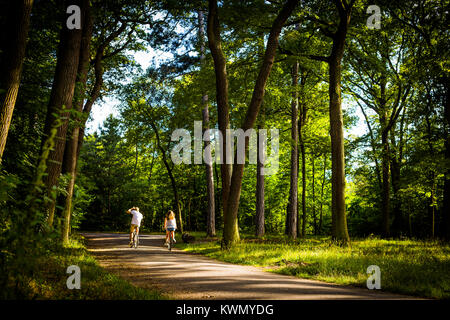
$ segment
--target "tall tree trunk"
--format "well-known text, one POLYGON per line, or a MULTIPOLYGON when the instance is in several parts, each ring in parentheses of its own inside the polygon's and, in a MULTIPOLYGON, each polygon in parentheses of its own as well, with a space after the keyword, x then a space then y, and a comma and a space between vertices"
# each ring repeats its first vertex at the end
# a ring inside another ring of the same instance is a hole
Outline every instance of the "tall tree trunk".
MULTIPOLYGON (((404 112, 400 124, 400 131, 399 133, 400 139, 395 149, 397 149, 396 152, 391 152, 391 160, 390 164, 391 170, 391 181, 393 197, 393 216, 392 231, 395 236, 399 236, 406 231, 406 222, 401 208, 400 189, 401 167, 403 142, 403 132, 404 112)), ((395 147, 395 127, 393 127, 390 134, 391 140, 391 145, 395 147)))
POLYGON ((382 146, 383 150, 382 159, 382 215, 383 237, 389 237, 390 235, 390 192, 389 165, 389 147, 388 136, 387 138, 388 133, 383 129, 382 136, 382 146))
POLYGON ((315 208, 315 157, 316 156, 312 155, 312 198, 312 212, 313 220, 314 234, 317 235, 317 220, 315 208))
MULTIPOLYGON (((205 147, 204 152, 207 152, 206 156, 209 160, 205 162, 205 173, 207 185, 207 198, 208 202, 207 211, 207 224, 206 228, 207 236, 212 237, 216 236, 215 223, 215 208, 214 185, 214 178, 213 174, 211 152, 210 147, 210 142, 208 139, 205 143, 205 147)), ((200 58, 202 66, 205 64, 205 38, 204 23, 203 12, 200 10, 198 13, 199 30, 200 54, 200 58)), ((202 112, 203 124, 203 133, 209 129, 209 115, 208 96, 205 92, 202 97, 202 104, 203 108, 202 112)))
MULTIPOLYGON (((385 75, 382 75, 380 80, 379 115, 379 120, 381 128, 382 159, 382 228, 383 228, 382 232, 384 237, 390 237, 390 147, 388 138, 390 129, 388 121, 388 115, 386 93, 387 80, 385 75)), ((388 64, 384 57, 384 65, 388 64)))
POLYGON ((435 194, 436 190, 435 173, 433 170, 430 175, 431 185, 430 205, 429 208, 431 212, 431 238, 434 239, 435 237, 435 213, 436 203, 435 194))
POLYGON ((26 46, 33 0, 16 0, 11 2, 11 7, 12 19, 10 26, 12 27, 9 33, 8 45, 2 62, 1 71, 1 75, 2 79, 1 84, 5 92, 1 93, 0 128, 0 163, 1 163, 11 121, 16 101, 19 88, 26 46))
POLYGON ((345 206, 345 167, 343 125, 343 120, 341 102, 341 63, 343 56, 347 31, 350 20, 352 4, 346 7, 341 1, 335 0, 340 19, 338 28, 333 38, 332 52, 329 58, 329 83, 330 109, 329 107, 330 121, 331 151, 332 163, 332 238, 341 243, 346 245, 350 241, 348 233, 345 206))
MULTIPOLYGON (((44 129, 43 142, 50 136, 53 129, 57 131, 53 150, 50 151, 46 162, 47 168, 47 176, 45 181, 48 197, 54 200, 47 205, 47 224, 51 227, 53 224, 56 198, 53 189, 57 185, 59 177, 61 173, 68 126, 73 97, 75 88, 80 52, 81 36, 82 32, 81 29, 75 29, 69 30, 66 26, 66 16, 63 17, 60 38, 61 39, 58 50, 58 56, 54 79, 48 107, 44 129)), ((78 5, 81 9, 82 18, 84 15, 84 9, 81 4, 81 0, 76 1, 66 1, 66 7, 72 4, 78 5)))
POLYGON ((173 175, 172 169, 170 166, 166 156, 166 150, 162 146, 158 130, 155 124, 151 121, 151 126, 155 133, 157 142, 158 149, 159 149, 162 155, 162 159, 167 171, 171 185, 174 195, 174 204, 178 221, 178 226, 181 233, 184 233, 183 226, 183 221, 181 213, 181 209, 180 202, 176 181, 173 175))
MULTIPOLYGON (((67 244, 69 240, 70 228, 70 222, 72 211, 72 204, 76 175, 77 173, 78 145, 80 130, 80 123, 81 119, 77 119, 71 134, 67 141, 64 154, 63 169, 63 173, 70 173, 70 179, 66 189, 66 195, 63 213, 63 221, 62 238, 63 244, 67 244)), ((89 70, 90 60, 90 48, 93 26, 90 10, 90 5, 89 0, 83 0, 83 5, 85 8, 85 15, 83 19, 83 23, 82 36, 80 50, 80 57, 78 69, 78 77, 77 81, 78 85, 77 92, 77 96, 75 100, 76 106, 75 108, 77 112, 82 112, 84 101, 84 97, 86 90, 87 75, 89 70)))
POLYGON ((323 177, 321 187, 321 199, 320 206, 319 225, 318 230, 320 235, 322 233, 323 215, 323 211, 324 193, 324 187, 326 179, 326 159, 327 161, 326 153, 324 153, 323 175, 323 177))
MULTIPOLYGON (((207 156, 211 162, 205 164, 205 173, 207 185, 207 197, 208 201, 207 214, 207 236, 213 237, 216 235, 215 222, 215 200, 214 183, 214 179, 212 165, 211 151, 209 147, 210 143, 209 141, 205 141, 205 151, 209 153, 207 156)), ((207 101, 207 95, 203 95, 203 99, 205 106, 203 109, 203 115, 204 133, 209 127, 209 114, 207 101)))
POLYGON ((228 221, 228 217, 225 213, 227 210, 230 185, 231 175, 231 165, 228 160, 229 156, 226 146, 227 142, 226 132, 229 127, 229 115, 228 92, 228 83, 226 65, 226 60, 221 45, 220 29, 217 4, 217 0, 209 0, 209 9, 207 23, 207 31, 208 43, 214 62, 214 67, 216 79, 216 95, 218 115, 218 125, 219 129, 222 134, 221 148, 222 156, 221 161, 222 204, 224 223, 227 227, 233 229, 235 233, 238 230, 237 221, 228 221))
POLYGON ((444 180, 443 203, 442 213, 443 217, 443 230, 442 234, 444 239, 450 242, 450 133, 450 101, 449 78, 444 76, 443 83, 445 88, 444 109, 444 119, 445 141, 445 152, 444 154, 446 166, 445 165, 444 180))
MULTIPOLYGON (((252 96, 242 127, 243 131, 253 128, 257 116, 264 96, 264 92, 266 83, 271 70, 278 45, 278 41, 281 30, 284 24, 298 3, 298 0, 288 0, 274 21, 268 38, 265 52, 262 64, 259 71, 255 84, 252 96)), ((224 229, 222 245, 223 248, 229 248, 239 240, 238 221, 237 217, 243 176, 244 164, 234 163, 233 167, 226 211, 224 211, 224 229)), ((245 140, 245 147, 246 153, 248 149, 248 139, 245 140)), ((216 1, 210 1, 210 4, 215 3, 217 10, 217 5, 216 1)), ((211 14, 211 6, 210 7, 210 16, 211 14)))
POLYGON ((298 109, 301 110, 299 119, 298 123, 298 130, 300 149, 300 153, 302 161, 301 171, 302 181, 302 216, 301 221, 299 218, 298 225, 299 223, 298 232, 299 237, 304 238, 306 234, 306 225, 307 221, 306 210, 306 162, 305 145, 303 137, 303 128, 306 123, 306 106, 304 101, 302 101, 301 107, 298 109), (301 223, 301 228, 299 227, 301 223))
POLYGON ((258 126, 257 145, 257 167, 256 190, 256 212, 255 216, 256 236, 259 237, 263 237, 265 233, 265 211, 264 213, 265 205, 264 198, 265 194, 264 185, 264 163, 265 159, 263 154, 265 147, 262 143, 264 139, 260 139, 259 130, 264 128, 264 112, 261 112, 258 126))
POLYGON ((291 106, 291 153, 290 182, 289 201, 287 210, 286 233, 290 238, 297 239, 298 194, 298 142, 299 138, 298 131, 298 93, 297 89, 298 79, 298 72, 299 66, 298 62, 295 62, 292 68, 292 84, 293 88, 291 106))

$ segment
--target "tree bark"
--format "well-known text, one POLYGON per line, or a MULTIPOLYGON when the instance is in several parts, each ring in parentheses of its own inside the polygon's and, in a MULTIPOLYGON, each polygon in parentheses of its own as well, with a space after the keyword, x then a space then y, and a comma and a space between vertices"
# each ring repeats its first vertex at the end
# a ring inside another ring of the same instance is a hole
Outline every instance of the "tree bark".
POLYGON ((450 127, 450 101, 449 78, 444 76, 443 82, 445 89, 446 94, 444 104, 444 119, 445 141, 445 151, 444 156, 446 165, 444 175, 443 207, 442 211, 443 219, 443 230, 442 234, 444 239, 450 242, 450 133, 449 135, 450 127))
POLYGON ((350 241, 348 233, 345 206, 345 164, 344 149, 343 120, 341 102, 341 63, 343 56, 346 36, 351 14, 351 9, 353 2, 350 6, 346 7, 341 1, 335 0, 340 19, 338 28, 333 38, 332 52, 329 58, 329 86, 330 106, 329 110, 330 118, 331 153, 332 159, 332 238, 342 244, 346 244, 350 241))
POLYGON ((292 93, 291 110, 291 153, 290 182, 289 201, 287 211, 286 234, 293 239, 297 239, 298 194, 298 143, 299 139, 298 124, 298 93, 297 89, 298 79, 298 72, 299 66, 298 62, 295 62, 292 68, 292 85, 294 89, 292 93))
POLYGON ((314 234, 317 235, 317 220, 315 206, 315 157, 313 154, 311 158, 312 160, 312 212, 313 220, 314 234))
POLYGON ((258 125, 257 148, 257 168, 256 191, 256 212, 255 216, 256 236, 260 238, 264 236, 265 232, 265 211, 264 213, 265 206, 264 197, 265 193, 264 184, 264 154, 262 158, 261 153, 265 150, 265 146, 260 142, 262 142, 259 136, 259 130, 264 128, 264 113, 260 113, 260 124, 258 125))
POLYGON ((221 149, 222 154, 221 163, 222 203, 222 207, 224 220, 224 224, 229 228, 233 228, 235 233, 238 230, 237 221, 230 221, 236 225, 229 227, 231 223, 227 221, 228 217, 225 213, 227 210, 231 176, 231 165, 228 160, 229 156, 228 151, 226 147, 227 143, 226 131, 229 127, 229 115, 228 92, 228 83, 226 65, 226 60, 221 45, 220 27, 218 15, 217 0, 209 0, 209 9, 207 23, 207 31, 208 43, 214 62, 214 67, 216 79, 216 95, 218 115, 218 125, 219 129, 222 134, 221 149))
MULTIPOLYGON (((206 228, 207 236, 212 237, 216 236, 215 223, 215 207, 214 184, 214 178, 213 174, 211 152, 210 147, 210 140, 205 141, 205 147, 204 152, 207 152, 206 156, 210 162, 205 162, 205 174, 207 186, 207 200, 208 204, 207 209, 207 224, 206 228)), ((202 66, 205 64, 205 38, 204 23, 203 12, 200 10, 198 13, 199 33, 200 51, 200 58, 202 66)), ((202 97, 202 104, 203 108, 202 112, 203 126, 203 135, 209 128, 209 113, 208 96, 205 92, 202 97)))
POLYGON ((319 225, 318 229, 320 235, 322 231, 323 217, 323 211, 324 193, 324 187, 326 179, 326 152, 324 155, 323 173, 323 177, 321 187, 321 195, 320 210, 319 221, 319 225))
MULTIPOLYGON (((400 123, 399 138, 396 148, 397 149, 396 153, 391 153, 391 181, 393 197, 393 219, 392 229, 395 236, 400 236, 403 232, 408 233, 407 228, 407 224, 401 207, 400 186, 401 170, 401 166, 403 155, 403 137, 406 108, 404 108, 400 123)), ((395 127, 393 126, 390 133, 391 141, 391 145, 395 147, 395 127)))
POLYGON ((6 93, 1 93, 1 98, 2 104, 0 112, 0 163, 1 163, 7 139, 9 129, 19 89, 23 63, 25 56, 26 46, 33 0, 27 0, 17 1, 11 4, 13 19, 11 19, 12 27, 9 36, 10 36, 9 45, 6 50, 1 69, 1 74, 2 78, 1 84, 6 93))
POLYGON ((301 82, 301 88, 302 101, 299 108, 300 114, 298 122, 298 132, 300 149, 300 153, 302 161, 301 171, 302 179, 302 215, 301 219, 302 220, 298 219, 298 234, 300 238, 304 238, 306 234, 306 226, 307 222, 306 209, 306 162, 305 145, 303 137, 303 129, 306 124, 307 110, 306 104, 304 100, 304 93, 303 89, 306 82, 306 76, 303 74, 301 82))
POLYGON ((390 172, 389 165, 389 147, 388 136, 387 138, 388 133, 383 130, 382 135, 382 145, 383 149, 382 158, 382 212, 383 234, 384 237, 389 237, 390 235, 390 191, 390 181, 389 176, 390 172))
MULTIPOLYGON (((57 132, 54 143, 54 147, 50 152, 46 161, 47 171, 47 176, 45 180, 47 191, 47 196, 53 200, 47 206, 47 223, 50 228, 53 224, 56 201, 54 189, 58 182, 59 177, 61 173, 68 126, 70 114, 69 112, 72 107, 78 67, 81 39, 81 29, 75 29, 69 30, 66 26, 66 16, 63 17, 60 37, 61 41, 58 50, 58 56, 54 79, 50 97, 44 129, 43 142, 51 135, 51 131, 56 129, 57 132)), ((72 4, 79 5, 83 17, 84 15, 84 10, 80 0, 76 1, 66 1, 66 7, 72 4)), ((41 157, 45 153, 42 150, 41 157)))
MULTIPOLYGON (((63 173, 70 173, 70 179, 66 189, 67 194, 65 200, 63 215, 62 241, 66 245, 69 241, 70 227, 70 222, 72 211, 72 207, 73 193, 75 184, 78 155, 78 145, 80 130, 80 123, 81 119, 77 119, 71 134, 67 141, 64 154, 63 173)), ((85 15, 83 19, 83 23, 82 36, 80 48, 80 57, 78 69, 78 76, 77 81, 79 86, 77 91, 76 104, 75 110, 81 113, 84 105, 84 97, 86 90, 86 85, 90 62, 90 48, 93 26, 90 10, 90 4, 88 0, 83 0, 83 5, 85 8, 85 15)))

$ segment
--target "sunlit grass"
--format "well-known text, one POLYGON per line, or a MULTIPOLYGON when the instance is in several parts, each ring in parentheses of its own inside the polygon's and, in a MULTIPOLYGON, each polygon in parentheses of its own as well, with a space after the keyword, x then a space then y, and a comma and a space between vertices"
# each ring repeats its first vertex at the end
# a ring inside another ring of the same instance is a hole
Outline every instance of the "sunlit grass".
POLYGON ((80 239, 76 240, 72 239, 67 247, 62 248, 48 256, 40 258, 35 262, 35 271, 32 278, 28 279, 28 297, 24 298, 52 300, 78 299, 89 300, 157 300, 166 298, 155 290, 151 291, 136 287, 127 281, 115 275, 108 272, 99 266, 95 259, 89 255, 80 239), (70 275, 66 273, 67 267, 71 265, 76 265, 80 267, 81 273, 81 289, 68 289, 66 283, 67 279, 70 275))
POLYGON ((203 233, 194 233, 198 240, 195 244, 182 245, 183 249, 189 252, 202 254, 220 260, 232 263, 262 267, 266 270, 278 273, 292 275, 303 278, 314 279, 328 282, 365 287, 368 276, 366 272, 368 266, 373 265, 379 266, 381 271, 381 286, 382 290, 431 298, 450 298, 450 245, 434 241, 367 239, 353 239, 350 249, 333 244, 328 237, 313 237, 292 242, 283 237, 270 236, 263 240, 254 239, 250 236, 243 236, 241 242, 229 250, 221 250, 219 241, 213 241, 203 242, 203 233))

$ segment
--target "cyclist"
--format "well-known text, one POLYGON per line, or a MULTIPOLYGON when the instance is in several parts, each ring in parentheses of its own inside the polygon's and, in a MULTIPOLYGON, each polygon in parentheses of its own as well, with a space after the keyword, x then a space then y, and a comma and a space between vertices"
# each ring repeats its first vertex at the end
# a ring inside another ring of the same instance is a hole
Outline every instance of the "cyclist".
POLYGON ((165 243, 167 244, 168 242, 169 236, 171 236, 174 242, 175 243, 176 243, 175 236, 175 231, 177 228, 176 222, 175 215, 173 211, 169 210, 166 215, 164 223, 164 228, 166 231, 166 239, 165 243))
POLYGON ((127 213, 132 215, 131 225, 130 232, 130 244, 129 242, 130 247, 133 245, 132 240, 132 235, 134 230, 136 229, 136 234, 139 234, 139 229, 141 222, 143 218, 143 215, 139 212, 139 208, 137 207, 133 207, 129 209, 128 208, 127 213))

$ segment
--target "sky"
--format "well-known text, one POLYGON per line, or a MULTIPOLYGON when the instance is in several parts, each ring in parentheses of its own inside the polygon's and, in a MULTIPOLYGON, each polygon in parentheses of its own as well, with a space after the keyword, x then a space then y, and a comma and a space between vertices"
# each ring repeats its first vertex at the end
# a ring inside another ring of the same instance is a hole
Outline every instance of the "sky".
MULTIPOLYGON (((106 96, 103 101, 98 100, 93 106, 91 112, 91 117, 87 124, 86 128, 87 134, 95 132, 102 124, 110 114, 117 116, 119 115, 119 110, 118 112, 117 106, 120 102, 113 96, 106 96)), ((143 70, 146 70, 150 65, 152 60, 158 53, 150 48, 148 52, 140 51, 135 53, 134 56, 136 62, 140 64, 143 70)))

